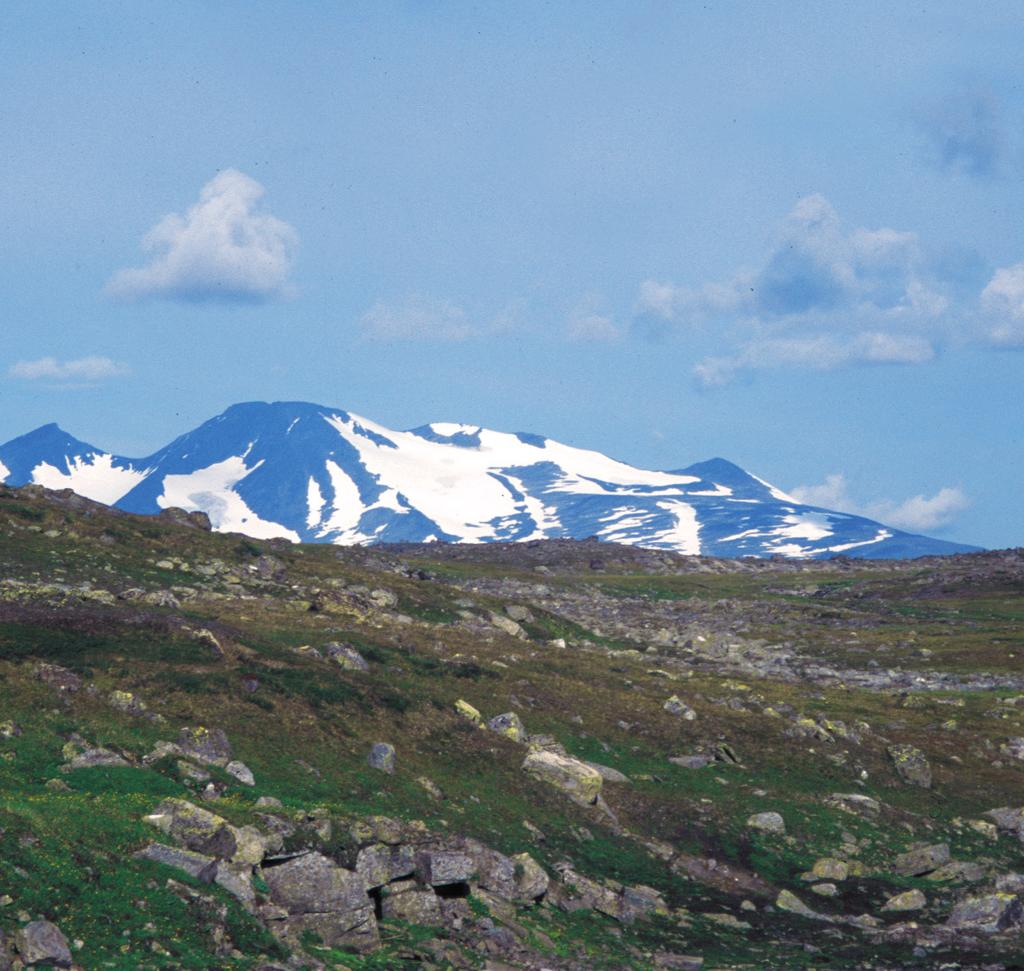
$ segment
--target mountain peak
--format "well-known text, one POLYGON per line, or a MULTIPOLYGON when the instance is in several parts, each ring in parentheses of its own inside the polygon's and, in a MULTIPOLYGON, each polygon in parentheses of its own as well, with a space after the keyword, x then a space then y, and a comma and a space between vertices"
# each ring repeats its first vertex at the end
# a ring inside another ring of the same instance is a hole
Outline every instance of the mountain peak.
POLYGON ((350 413, 304 401, 252 401, 235 404, 146 459, 134 460, 103 453, 50 424, 0 447, 0 477, 12 485, 35 482, 54 488, 67 488, 134 513, 153 514, 171 506, 207 513, 215 530, 296 541, 343 544, 438 541, 480 543, 594 536, 610 542, 716 556, 907 556, 964 551, 969 548, 908 534, 867 519, 806 506, 721 456, 674 471, 647 470, 538 435, 500 432, 456 421, 436 422, 399 432, 350 413))

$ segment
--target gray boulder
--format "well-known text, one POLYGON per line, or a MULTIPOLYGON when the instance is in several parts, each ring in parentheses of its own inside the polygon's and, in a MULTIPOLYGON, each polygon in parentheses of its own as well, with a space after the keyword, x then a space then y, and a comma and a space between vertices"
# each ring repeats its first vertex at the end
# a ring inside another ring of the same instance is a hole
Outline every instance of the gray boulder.
POLYGON ((932 872, 949 863, 950 859, 950 851, 947 843, 930 845, 909 851, 896 857, 893 868, 896 872, 904 876, 919 876, 932 872))
POLYGON ((1019 897, 1014 894, 998 893, 989 894, 967 898, 956 905, 947 921, 947 926, 956 929, 988 934, 1021 927, 1024 922, 1024 908, 1019 897))
POLYGON ((16 949, 23 963, 27 966, 45 965, 60 968, 71 968, 72 958, 68 944, 63 934, 56 925, 48 921, 41 920, 30 922, 18 930, 15 937, 16 949))
POLYGON ((270 929, 279 936, 298 943, 306 932, 316 933, 328 947, 351 947, 361 951, 372 950, 380 941, 372 903, 363 876, 339 866, 320 853, 310 853, 277 866, 264 868, 261 875, 269 888, 272 902, 280 907, 285 916, 269 921, 270 929))
POLYGON ((373 745, 368 756, 368 763, 370 767, 389 774, 395 773, 395 749, 390 743, 378 742, 373 745))
POLYGON ((232 748, 223 729, 199 726, 191 728, 183 728, 179 734, 178 747, 183 754, 199 762, 224 767, 232 760, 232 748))
POLYGON ((888 753, 893 762, 896 772, 905 783, 925 788, 930 788, 932 784, 932 774, 930 765, 923 752, 908 743, 889 746, 888 753))

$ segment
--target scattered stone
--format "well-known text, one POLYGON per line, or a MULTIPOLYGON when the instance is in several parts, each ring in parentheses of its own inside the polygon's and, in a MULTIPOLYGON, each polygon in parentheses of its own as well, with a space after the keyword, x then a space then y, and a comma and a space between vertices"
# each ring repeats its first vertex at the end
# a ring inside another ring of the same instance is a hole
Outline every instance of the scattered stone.
POLYGON ((710 756, 700 754, 695 755, 670 757, 668 761, 673 764, 688 769, 700 769, 710 764, 715 760, 710 756))
POLYGON ((631 781, 628 776, 614 768, 598 763, 587 761, 583 764, 585 764, 599 773, 604 781, 623 784, 627 784, 631 781))
POLYGON ((926 846, 911 850, 896 857, 893 864, 893 869, 898 873, 904 876, 920 876, 936 870, 950 861, 950 850, 947 843, 926 846))
POLYGON ((550 751, 541 750, 531 752, 524 761, 522 768, 529 774, 557 788, 579 804, 588 805, 595 803, 600 795, 603 780, 599 772, 579 760, 550 751))
POLYGON ((343 670, 364 672, 369 670, 369 664, 361 654, 352 645, 330 642, 323 646, 323 653, 343 670))
POLYGON ((888 747, 888 753, 900 778, 908 784, 930 789, 932 783, 932 774, 930 765, 924 754, 920 750, 909 744, 896 744, 888 747))
POLYGON ((184 728, 180 731, 177 745, 181 753, 202 763, 213 765, 223 768, 232 760, 232 748, 223 729, 199 726, 192 728, 184 728))
POLYGON ((781 835, 785 834, 786 830, 784 819, 778 812, 769 811, 751 815, 746 822, 747 827, 768 833, 781 835))
POLYGON ((809 889, 818 896, 829 897, 835 897, 838 893, 838 889, 835 883, 827 882, 813 884, 809 889))
POLYGON ((505 606, 505 612, 510 619, 518 623, 528 623, 533 621, 533 615, 529 609, 522 605, 510 604, 505 606))
POLYGON ((833 858, 820 858, 814 863, 810 872, 804 877, 813 880, 825 880, 841 882, 846 880, 850 874, 850 867, 846 861, 833 858))
POLYGON ((510 636, 521 639, 527 639, 526 633, 520 625, 516 621, 509 617, 492 611, 487 615, 492 625, 510 636))
POLYGON ((483 719, 479 710, 469 703, 459 698, 455 703, 455 711, 462 717, 476 725, 482 727, 483 725, 483 719))
POLYGON ((493 717, 487 724, 491 730, 503 735, 515 743, 521 743, 527 741, 527 733, 521 720, 515 712, 508 712, 493 717))
POLYGON ((910 912, 923 909, 927 904, 927 898, 920 890, 914 889, 890 896, 881 909, 886 912, 910 912))
POLYGON ((377 742, 372 747, 368 756, 368 763, 370 767, 389 774, 394 774, 395 770, 395 749, 391 744, 383 742, 377 742))
POLYGON ((250 768, 241 761, 234 760, 228 763, 225 767, 225 772, 246 786, 255 786, 255 778, 250 768))
POLYGON ((663 705, 664 710, 671 714, 679 716, 688 721, 692 721, 696 719, 697 715, 696 711, 684 702, 677 695, 673 695, 665 701, 663 705))
POLYGON ((828 920, 831 919, 814 911, 789 890, 783 889, 776 898, 775 905, 778 909, 787 912, 796 914, 808 918, 818 920, 828 920))
POLYGON ((1016 894, 998 892, 990 894, 968 898, 956 904, 946 923, 948 927, 988 934, 1021 927, 1024 922, 1024 905, 1016 894))
POLYGON ((66 765, 61 767, 63 772, 86 768, 101 767, 127 767, 131 764, 121 755, 105 748, 88 748, 73 757, 66 765))
POLYGON ((15 945, 22 962, 27 966, 45 965, 61 968, 70 968, 72 964, 72 956, 66 939, 58 927, 49 921, 39 920, 30 922, 17 930, 15 937, 15 945))

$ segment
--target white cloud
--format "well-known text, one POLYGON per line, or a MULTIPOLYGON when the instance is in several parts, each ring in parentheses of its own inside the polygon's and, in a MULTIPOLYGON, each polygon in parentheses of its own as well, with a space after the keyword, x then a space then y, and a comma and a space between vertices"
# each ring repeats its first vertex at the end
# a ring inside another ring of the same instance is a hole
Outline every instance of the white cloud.
POLYGON ((81 358, 62 362, 53 357, 45 357, 31 361, 20 361, 9 367, 8 374, 13 377, 26 380, 47 380, 61 382, 94 382, 130 374, 130 367, 106 357, 96 356, 88 356, 81 358))
POLYGON ((450 301, 437 300, 419 296, 412 296, 399 303, 392 304, 379 302, 363 315, 360 322, 364 338, 376 341, 413 341, 422 340, 445 341, 460 341, 475 336, 476 332, 467 320, 465 310, 450 301))
POLYGON ((722 386, 731 382, 742 373, 781 368, 800 368, 818 370, 831 370, 848 365, 925 364, 934 358, 936 350, 928 340, 920 336, 866 331, 852 336, 823 334, 800 337, 763 338, 749 341, 732 354, 705 358, 694 367, 693 373, 699 384, 706 388, 722 386))
POLYGON ((850 496, 846 479, 842 473, 834 473, 827 476, 822 484, 799 486, 788 491, 801 503, 866 517, 894 527, 912 532, 927 532, 941 529, 950 525, 958 515, 970 506, 970 500, 959 487, 943 487, 932 496, 917 495, 901 501, 886 499, 861 504, 850 496))
POLYGON ((581 342, 613 342, 619 339, 620 333, 613 320, 608 316, 596 313, 572 315, 568 325, 568 336, 570 340, 581 342))
POLYGON ((112 297, 130 300, 158 297, 190 301, 223 300, 263 301, 284 294, 297 236, 290 225, 258 209, 265 190, 260 183, 236 169, 227 169, 202 187, 199 199, 184 215, 168 214, 143 238, 143 250, 154 255, 146 266, 119 270, 110 280, 105 291, 112 297))
POLYGON ((981 296, 982 309, 992 322, 988 335, 993 343, 1004 346, 1024 346, 1024 262, 1015 265, 998 269, 983 290, 981 296))

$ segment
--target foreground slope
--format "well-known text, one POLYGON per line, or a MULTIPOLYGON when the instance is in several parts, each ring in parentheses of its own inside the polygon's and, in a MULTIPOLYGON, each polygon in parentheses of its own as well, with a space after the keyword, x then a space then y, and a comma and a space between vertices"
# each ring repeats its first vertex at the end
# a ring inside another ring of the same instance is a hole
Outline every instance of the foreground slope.
POLYGON ((0 933, 0 956, 63 940, 68 960, 85 969, 509 967, 516 968, 1013 968, 1022 949, 1024 738, 1024 556, 1019 550, 916 561, 741 562, 573 540, 477 545, 410 544, 370 549, 299 545, 204 532, 202 516, 135 517, 65 494, 0 488, 0 933))
POLYGON ((206 512, 217 531, 242 532, 255 538, 342 544, 439 541, 473 543, 595 537, 610 542, 719 556, 774 555, 807 558, 836 556, 907 557, 968 551, 968 547, 906 533, 864 518, 804 505, 731 463, 719 458, 670 472, 644 470, 537 435, 504 433, 467 425, 436 423, 400 433, 350 413, 308 403, 238 404, 143 460, 115 456, 74 439, 52 424, 0 447, 0 482, 72 488, 81 495, 137 513, 154 514, 170 506, 206 512))

